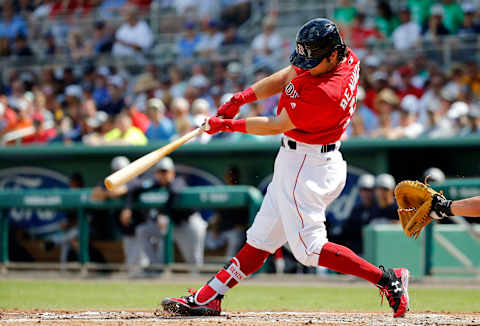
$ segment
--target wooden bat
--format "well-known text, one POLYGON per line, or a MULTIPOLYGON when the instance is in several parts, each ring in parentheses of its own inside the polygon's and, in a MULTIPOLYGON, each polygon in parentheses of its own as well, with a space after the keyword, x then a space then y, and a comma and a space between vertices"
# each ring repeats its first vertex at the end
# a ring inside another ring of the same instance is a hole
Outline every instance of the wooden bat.
POLYGON ((199 135, 203 132, 203 128, 197 128, 176 140, 164 146, 141 157, 131 163, 127 166, 108 176, 104 181, 104 183, 107 189, 112 190, 126 183, 150 168, 157 163, 164 157, 191 139, 199 135))

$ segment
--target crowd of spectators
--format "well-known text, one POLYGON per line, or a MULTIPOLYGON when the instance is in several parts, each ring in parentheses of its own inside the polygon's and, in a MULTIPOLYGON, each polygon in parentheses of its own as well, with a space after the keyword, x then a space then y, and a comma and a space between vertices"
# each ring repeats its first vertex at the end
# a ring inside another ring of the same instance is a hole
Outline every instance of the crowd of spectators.
MULTIPOLYGON (((168 141, 181 136, 199 125, 235 92, 282 67, 293 47, 293 40, 285 39, 276 26, 281 22, 275 12, 266 15, 255 36, 247 40, 238 34, 238 26, 248 18, 249 1, 225 1, 216 11, 199 1, 126 1, 65 1, 3 1, 0 23, 0 55, 29 56, 68 55, 72 61, 71 65, 41 65, 34 68, 6 69, 0 87, 0 136, 4 145, 14 144, 81 143, 92 145, 134 144, 141 145, 157 141, 168 141), (176 63, 156 64, 147 57, 155 45, 155 34, 146 9, 155 6, 172 7, 176 16, 185 18, 169 29, 175 36, 176 63), (95 60, 97 54, 135 58, 141 68, 132 71, 114 61, 95 60), (32 28, 32 19, 52 20, 48 31, 32 28), (77 29, 79 25, 71 22, 88 16, 92 33, 77 29), (41 46, 33 46, 30 41, 43 32, 41 46), (243 13, 242 19, 232 19, 231 8, 243 13), (58 21, 59 16, 71 18, 58 21), (193 10, 198 16, 188 16, 193 10)), ((339 23, 346 42, 362 58, 362 63, 356 113, 344 138, 401 138, 465 136, 478 133, 480 125, 480 72, 478 63, 473 60, 443 66, 422 52, 402 58, 401 54, 415 48, 426 41, 441 42, 441 35, 455 35, 466 42, 476 42, 479 30, 477 9, 472 3, 450 0, 405 1, 395 12, 388 1, 377 1, 377 12, 363 12, 356 1, 342 0, 332 18, 339 23), (398 51, 398 56, 371 49, 372 40, 381 41, 389 40, 398 51)), ((278 96, 241 107, 240 116, 274 115, 278 96)), ((213 136, 205 135, 195 141, 206 142, 216 138, 227 139, 235 137, 269 139, 247 135, 221 134, 213 136)))

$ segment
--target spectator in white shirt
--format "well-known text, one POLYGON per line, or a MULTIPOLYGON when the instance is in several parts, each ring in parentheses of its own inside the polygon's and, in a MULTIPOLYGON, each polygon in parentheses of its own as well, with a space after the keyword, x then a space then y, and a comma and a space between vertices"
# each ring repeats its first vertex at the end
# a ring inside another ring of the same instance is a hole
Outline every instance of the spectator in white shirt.
POLYGON ((399 108, 399 126, 392 130, 392 138, 416 138, 422 133, 424 129, 423 125, 418 122, 418 116, 419 102, 415 95, 408 94, 404 97, 401 102, 399 108))
POLYGON ((223 40, 223 34, 218 31, 217 24, 214 20, 209 21, 205 31, 201 36, 201 39, 197 46, 196 50, 201 56, 205 57, 209 57, 215 55, 218 51, 219 47, 223 40))
POLYGON ((392 36, 394 47, 399 50, 404 50, 409 49, 415 47, 418 43, 420 39, 421 33, 421 28, 418 24, 411 20, 411 16, 410 11, 406 6, 400 10, 399 15, 401 21, 401 25, 396 28, 393 33, 392 36))
POLYGON ((266 17, 263 23, 263 32, 255 37, 252 43, 252 48, 255 54, 254 59, 254 63, 261 65, 264 64, 275 66, 280 58, 282 54, 282 40, 279 34, 275 30, 276 24, 275 19, 271 17, 266 17))
POLYGON ((152 32, 146 22, 142 20, 139 20, 137 7, 131 6, 126 6, 124 14, 126 22, 119 27, 115 34, 115 42, 112 51, 113 55, 118 56, 132 56, 141 54, 147 50, 152 46, 153 40, 152 32))

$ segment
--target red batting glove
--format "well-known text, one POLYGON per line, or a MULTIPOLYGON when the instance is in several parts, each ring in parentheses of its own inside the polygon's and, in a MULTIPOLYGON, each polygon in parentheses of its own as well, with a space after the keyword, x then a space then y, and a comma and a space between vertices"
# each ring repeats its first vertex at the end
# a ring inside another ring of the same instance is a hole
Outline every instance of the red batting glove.
POLYGON ((257 100, 256 95, 251 87, 241 92, 234 94, 231 99, 219 107, 217 112, 217 116, 223 116, 224 118, 231 119, 238 114, 240 107, 244 104, 257 100))
POLYGON ((239 132, 246 133, 246 119, 234 120, 228 119, 224 119, 217 117, 211 117, 206 119, 205 124, 204 130, 209 134, 213 134, 224 131, 229 132, 239 132))

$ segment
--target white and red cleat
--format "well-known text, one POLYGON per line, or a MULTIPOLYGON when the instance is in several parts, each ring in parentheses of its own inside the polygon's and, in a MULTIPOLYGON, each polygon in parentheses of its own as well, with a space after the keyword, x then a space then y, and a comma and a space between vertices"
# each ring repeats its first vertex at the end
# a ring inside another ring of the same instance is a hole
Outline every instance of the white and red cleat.
POLYGON ((166 312, 181 316, 219 316, 221 312, 221 300, 223 299, 223 295, 218 295, 212 300, 205 304, 197 304, 195 298, 196 289, 189 289, 190 296, 184 296, 177 298, 166 298, 162 300, 161 304, 166 312))
POLYGON ((405 268, 399 268, 389 269, 385 270, 383 266, 379 266, 384 272, 388 279, 388 280, 384 286, 377 285, 380 290, 380 294, 383 302, 383 296, 386 296, 389 302, 390 307, 394 310, 394 317, 403 317, 409 309, 408 304, 409 304, 408 287, 409 271, 405 268))

